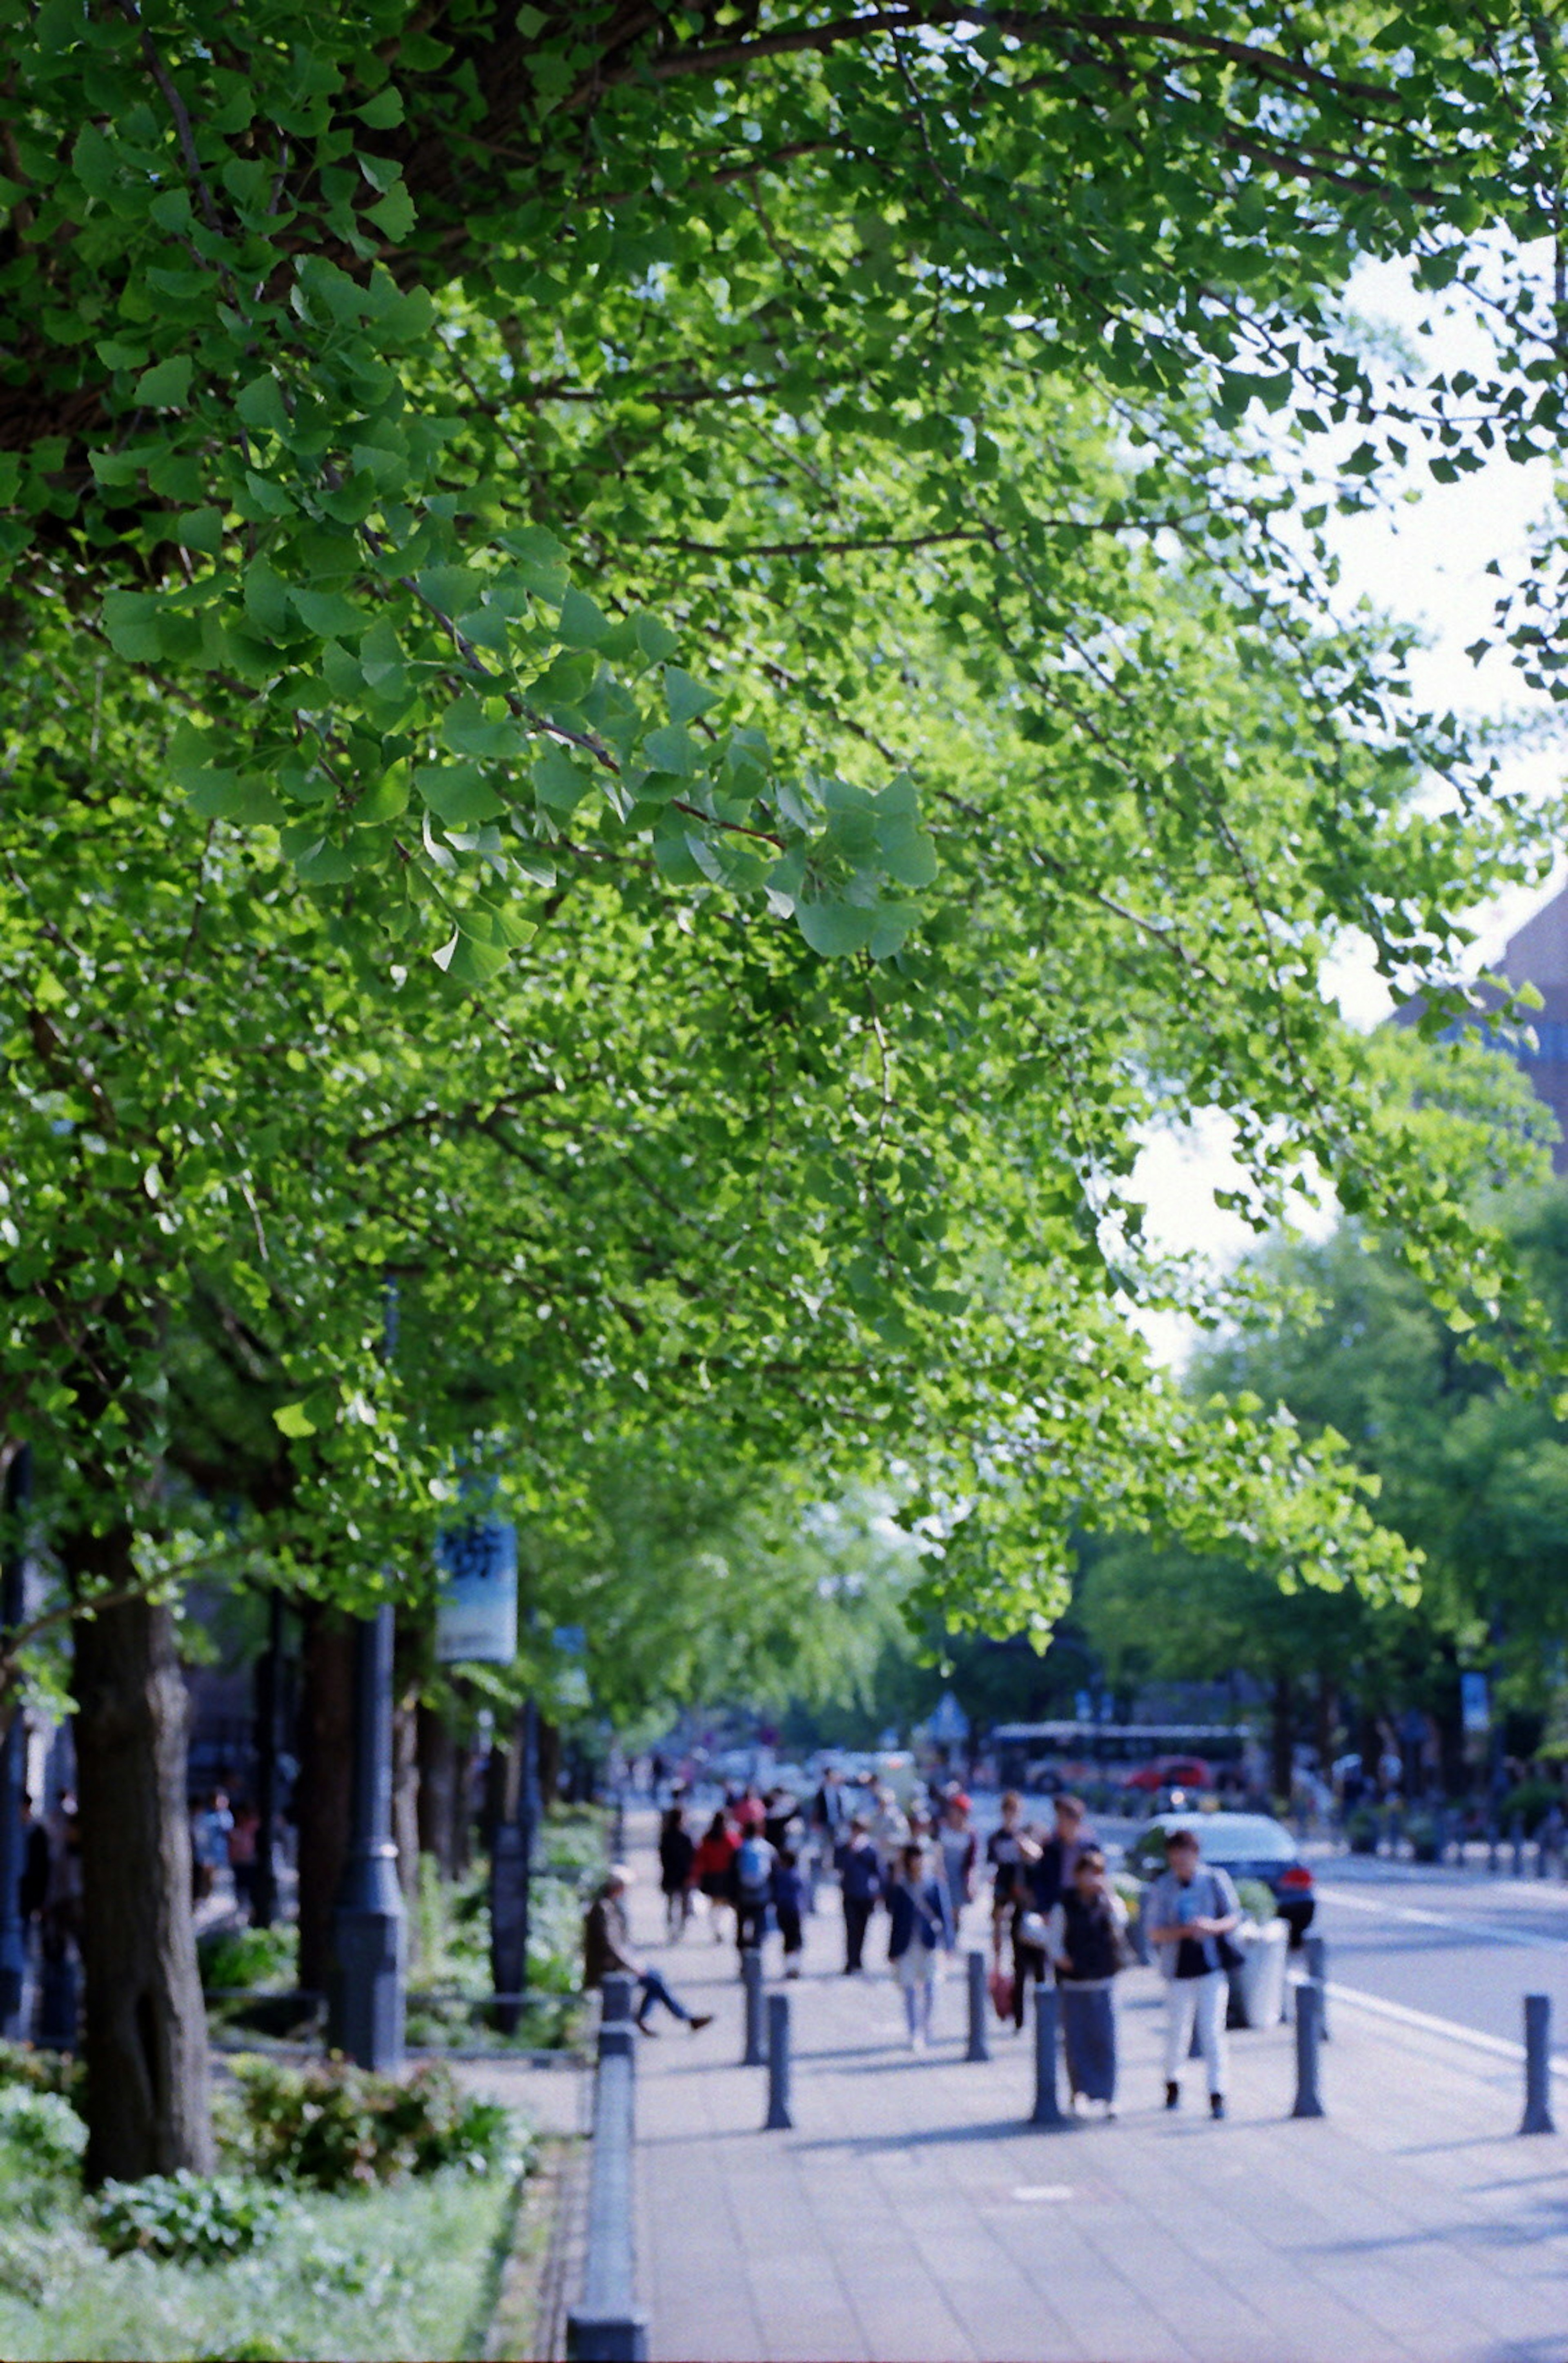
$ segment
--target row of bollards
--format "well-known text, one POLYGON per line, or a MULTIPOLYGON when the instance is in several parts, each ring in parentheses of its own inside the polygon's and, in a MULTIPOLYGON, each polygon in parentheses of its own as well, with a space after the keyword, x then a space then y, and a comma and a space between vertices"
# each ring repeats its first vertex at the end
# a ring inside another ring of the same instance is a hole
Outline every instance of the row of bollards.
MULTIPOLYGON (((768 2068, 768 2091, 764 2130, 791 2129, 791 2002, 788 1994, 764 1996, 762 1955, 752 1947, 743 1956, 744 2040, 742 2065, 768 2068)), ((1306 1942, 1307 1975, 1295 1981, 1296 2090, 1292 2119, 1321 2119, 1326 2113, 1321 2092, 1319 2051, 1329 2036, 1327 2011, 1327 1946, 1320 1936, 1306 1942)), ((1054 1983, 1036 1982, 1032 1997, 1035 2062, 1034 2097, 1029 2124, 1053 2130, 1069 2124, 1059 2095, 1060 1994, 1054 1983)), ((1551 2105, 1551 2000, 1547 1994, 1524 1997, 1526 2100, 1520 2134, 1552 2133, 1555 2129, 1551 2105)), ((989 2060, 984 1953, 971 1949, 967 1957, 968 2061, 989 2060)), ((615 2014, 629 2014, 629 1982, 625 2004, 616 1996, 615 2014)))

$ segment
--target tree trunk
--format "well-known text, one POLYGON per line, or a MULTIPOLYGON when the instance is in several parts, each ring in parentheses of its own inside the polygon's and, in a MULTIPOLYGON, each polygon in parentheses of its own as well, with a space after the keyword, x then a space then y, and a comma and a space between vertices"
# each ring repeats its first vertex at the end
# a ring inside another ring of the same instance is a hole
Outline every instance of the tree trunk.
POLYGON ((541 1814, 558 1800, 562 1760, 562 1733, 560 1727, 541 1716, 538 1724, 538 1780, 541 1814))
POLYGON ((473 1852, 473 1817, 471 1806, 474 1754, 472 1744, 465 1742, 456 1747, 451 1803, 451 1874, 455 1880, 463 1879, 471 1868, 473 1852))
POLYGON ((416 1964, 419 1949, 418 1901, 419 1869, 417 1722, 417 1701, 412 1692, 395 1699, 392 1733, 393 1751, 392 1829, 396 1848, 398 1878, 404 1899, 408 1967, 416 1964))
POLYGON ((295 1790, 295 1814, 298 1834, 299 1986, 309 1992, 327 1992, 333 1953, 333 1919, 350 1834, 354 1647, 352 1624, 320 1603, 306 1601, 301 1606, 301 1684, 298 1724, 300 1769, 295 1790))
MULTIPOLYGON (((83 2170, 89 2185, 188 2169, 208 2174, 215 2162, 208 2099, 207 2036, 193 1929, 191 1844, 186 1792, 187 1698, 177 1659, 171 1607, 133 1597, 74 1625, 75 1739, 83 1882, 81 1943, 84 1976, 87 2147, 83 2170)), ((117 1588, 134 1581, 129 1528, 118 1527, 103 1536, 80 1538, 67 1563, 117 1588)))
POLYGON ((417 1810, 419 1850, 433 1857, 441 1878, 449 1880, 454 1874, 457 1765, 457 1751, 450 1725, 440 1714, 421 1702, 417 1712, 417 1744, 418 1778, 417 1810))
POLYGON ((1275 1797, 1285 1801, 1286 1810, 1291 1795, 1294 1772, 1295 1709, 1294 1688, 1291 1676, 1285 1672, 1276 1673, 1273 1687, 1271 1741, 1272 1780, 1275 1797))

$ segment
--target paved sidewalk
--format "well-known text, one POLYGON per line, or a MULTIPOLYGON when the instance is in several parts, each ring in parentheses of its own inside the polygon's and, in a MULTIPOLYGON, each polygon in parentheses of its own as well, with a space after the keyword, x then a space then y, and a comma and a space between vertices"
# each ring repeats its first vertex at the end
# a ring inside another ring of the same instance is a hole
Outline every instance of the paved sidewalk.
MULTIPOLYGON (((695 2038, 672 2023, 639 2052, 639 2152, 641 2298, 652 2315, 652 2355, 667 2363, 1568 2363, 1568 2195, 1563 2137, 1518 2138, 1523 2077, 1515 2064, 1340 2006, 1324 2058, 1325 2121, 1293 2123, 1294 2036, 1288 2028, 1233 2036, 1231 2115, 1209 2123, 1195 2061, 1180 2113, 1161 2107, 1158 1980, 1142 1970, 1121 1980, 1122 2115, 1051 2134, 1027 2128, 1033 2069, 1029 2042, 994 2026, 990 2063, 963 2062, 963 1992, 956 1976, 942 1991, 938 2043, 923 2058, 904 2049, 899 1999, 884 1969, 868 1982, 843 1979, 837 1891, 825 1887, 794 2000, 795 2130, 764 2134, 765 2070, 740 2069, 740 2003, 732 1952, 699 1929, 665 1947, 651 1858, 640 1853, 633 1914, 637 1937, 693 2006, 717 2012, 715 2026, 695 2038)), ((867 1949, 879 1961, 886 1940, 880 1920, 867 1949)))

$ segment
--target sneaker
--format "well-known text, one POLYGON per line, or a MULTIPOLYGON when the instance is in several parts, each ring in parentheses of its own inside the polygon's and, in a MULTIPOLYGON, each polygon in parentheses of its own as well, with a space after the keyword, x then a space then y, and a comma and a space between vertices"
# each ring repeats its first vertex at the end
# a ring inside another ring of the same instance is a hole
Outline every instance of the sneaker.
POLYGON ((1180 2101, 1180 2090, 1178 2082, 1167 2080, 1165 2088, 1165 2107, 1168 2112, 1178 2108, 1180 2101))
POLYGON ((713 2023, 713 2014, 698 2014, 692 2015, 688 2022, 691 2033, 695 2035, 700 2032, 713 2023))
POLYGON ((1226 2103, 1224 2095, 1213 2092, 1210 2096, 1210 2105, 1211 2116, 1215 2119, 1223 2119, 1226 2114, 1226 2103))
POLYGON ((659 2029, 648 2022, 639 2019, 636 2024, 639 2032, 650 2038, 657 2038, 660 2033, 659 2029))

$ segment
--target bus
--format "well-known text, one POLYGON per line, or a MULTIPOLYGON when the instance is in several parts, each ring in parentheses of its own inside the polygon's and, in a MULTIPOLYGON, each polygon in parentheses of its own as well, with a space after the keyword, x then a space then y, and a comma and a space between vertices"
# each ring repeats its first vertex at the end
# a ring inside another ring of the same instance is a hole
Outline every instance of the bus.
POLYGON ((995 1758, 1000 1786, 1048 1791, 1103 1778, 1123 1776, 1164 1758, 1197 1758, 1218 1769, 1240 1766, 1250 1734, 1247 1726, 1174 1724, 1121 1724, 1084 1721, 1005 1724, 994 1727, 985 1745, 995 1758))

